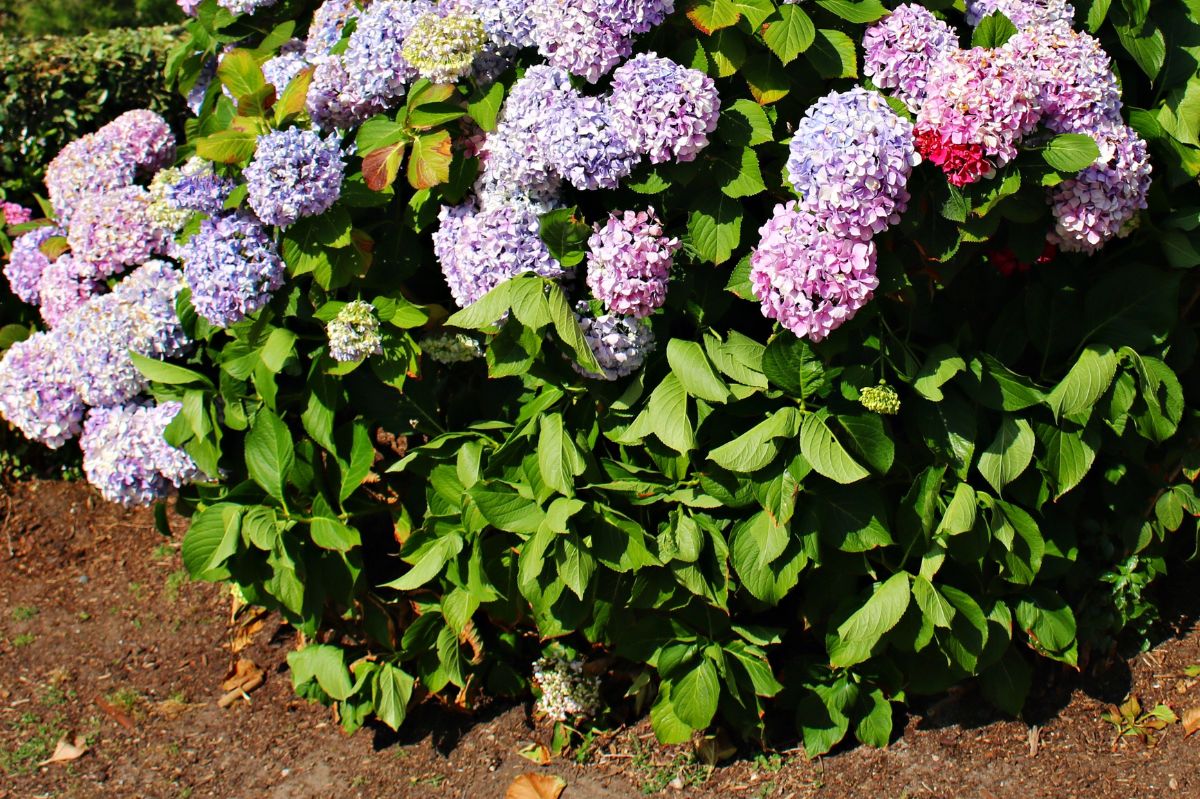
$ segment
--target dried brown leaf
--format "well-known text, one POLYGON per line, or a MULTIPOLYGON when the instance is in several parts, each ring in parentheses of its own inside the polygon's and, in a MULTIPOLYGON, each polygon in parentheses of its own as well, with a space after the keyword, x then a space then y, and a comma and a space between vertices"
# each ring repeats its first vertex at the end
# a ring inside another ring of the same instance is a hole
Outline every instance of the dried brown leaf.
POLYGON ((517 754, 526 759, 538 765, 547 765, 551 759, 551 755, 548 747, 540 743, 530 743, 517 749, 517 754))
POLYGON ((39 767, 55 763, 73 761, 83 756, 88 750, 83 736, 76 736, 72 742, 64 735, 57 743, 51 757, 38 763, 39 767))
POLYGON ((1200 706, 1194 706, 1185 709, 1182 713, 1182 722, 1186 737, 1200 730, 1200 706))
POLYGON ((559 799, 566 787, 566 782, 557 776, 529 773, 520 776, 510 785, 505 794, 505 799, 559 799))
POLYGON ((251 683, 261 683, 263 672, 252 660, 245 658, 240 658, 227 674, 221 686, 223 691, 232 691, 251 683))

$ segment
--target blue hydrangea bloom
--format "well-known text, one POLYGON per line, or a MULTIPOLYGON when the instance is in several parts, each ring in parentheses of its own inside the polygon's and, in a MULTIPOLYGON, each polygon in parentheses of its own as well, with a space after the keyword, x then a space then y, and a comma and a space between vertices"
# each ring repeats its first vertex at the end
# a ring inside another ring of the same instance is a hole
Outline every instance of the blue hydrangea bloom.
POLYGON ((340 142, 332 135, 324 139, 314 131, 296 128, 274 131, 259 137, 254 157, 243 173, 248 185, 248 203, 257 216, 266 224, 287 227, 301 218, 319 215, 329 209, 338 200, 345 168, 340 142))
POLYGON ((249 214, 236 213, 204 220, 196 234, 178 248, 185 280, 192 293, 192 304, 201 316, 218 327, 225 328, 258 311, 268 303, 272 292, 283 285, 284 265, 273 242, 260 222, 249 214))

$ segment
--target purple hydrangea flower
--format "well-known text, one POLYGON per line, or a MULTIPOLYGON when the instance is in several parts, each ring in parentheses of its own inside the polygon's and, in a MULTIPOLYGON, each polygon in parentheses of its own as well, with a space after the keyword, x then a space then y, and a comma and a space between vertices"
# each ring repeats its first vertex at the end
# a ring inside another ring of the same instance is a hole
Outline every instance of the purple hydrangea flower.
POLYGON ((95 133, 84 136, 65 146, 46 168, 45 181, 51 203, 61 224, 67 225, 77 205, 87 196, 131 185, 136 177, 137 166, 126 158, 104 138, 95 133))
POLYGON ((175 161, 176 141, 169 125, 160 115, 150 110, 139 109, 124 113, 98 131, 99 135, 121 151, 124 157, 136 165, 138 172, 143 175, 150 175, 175 161))
POLYGON ((35 305, 39 304, 38 286, 42 275, 53 261, 41 248, 50 238, 65 237, 65 230, 52 226, 44 226, 26 233, 15 239, 8 263, 4 266, 4 273, 14 295, 24 302, 35 305))
POLYGON ((327 54, 341 40, 345 24, 351 19, 357 18, 361 14, 356 0, 326 0, 314 12, 305 43, 306 57, 311 61, 327 54))
POLYGON ((868 27, 863 38, 864 72, 880 89, 889 89, 912 110, 917 110, 926 92, 927 75, 933 63, 942 55, 958 46, 958 35, 948 24, 938 19, 923 6, 910 3, 897 7, 892 13, 868 27))
POLYGON ((496 286, 519 274, 530 272, 549 278, 562 277, 565 273, 560 263, 553 258, 540 236, 540 218, 533 206, 518 204, 501 205, 487 210, 478 210, 473 202, 453 207, 443 207, 439 215, 440 227, 433 235, 434 251, 455 301, 462 307, 470 305, 496 286))
POLYGON ((1039 120, 1038 89, 1031 66, 1006 49, 973 48, 948 52, 935 62, 928 75, 927 92, 916 122, 917 130, 934 130, 944 141, 956 146, 977 145, 994 161, 994 167, 1001 167, 1017 155, 1017 144, 1036 127, 1039 120))
POLYGON ((656 342, 652 328, 645 320, 634 317, 623 317, 612 313, 592 317, 585 302, 576 306, 575 314, 585 338, 603 371, 599 374, 587 371, 576 363, 571 364, 577 373, 589 378, 613 381, 636 372, 655 348, 656 342))
POLYGON ((652 207, 645 211, 625 211, 623 215, 612 214, 603 226, 597 226, 589 241, 587 284, 597 299, 604 303, 606 309, 619 316, 646 317, 665 303, 669 277, 674 255, 680 246, 679 240, 665 236, 660 220, 652 207))
POLYGON ((1049 239, 1065 251, 1092 253, 1120 234, 1123 228, 1133 220, 1139 210, 1146 208, 1152 170, 1145 141, 1131 128, 1125 125, 1116 125, 1096 133, 1102 154, 1096 163, 1050 190, 1051 204, 1056 226, 1049 239))
POLYGON ((156 174, 149 188, 151 203, 149 211, 152 219, 161 227, 173 232, 180 230, 194 212, 200 212, 211 216, 222 212, 225 203, 237 184, 231 179, 215 175, 211 163, 193 156, 182 167, 165 169, 156 174))
POLYGON ((197 233, 179 247, 179 258, 183 264, 184 277, 192 293, 192 303, 199 315, 218 327, 225 328, 258 311, 268 303, 272 292, 283 285, 284 265, 273 242, 260 222, 247 213, 236 213, 209 219, 202 222, 197 233))
POLYGON ((253 14, 262 9, 275 5, 278 0, 217 0, 218 5, 228 10, 235 15, 248 14, 253 14))
POLYGON ((1017 58, 1031 64, 1044 124, 1055 133, 1084 133, 1121 124, 1121 90, 1111 69, 1111 61, 1096 38, 1063 27, 1055 28, 1032 28, 1015 36, 1003 46, 1017 58))
POLYGON ((42 272, 38 286, 38 294, 41 318, 49 328, 56 328, 63 319, 88 302, 91 298, 104 292, 106 288, 94 269, 71 254, 64 254, 42 272))
POLYGON ((997 12, 1003 14, 1020 30, 1033 28, 1062 27, 1071 28, 1074 20, 1074 8, 1065 0, 966 0, 966 18, 969 25, 978 25, 985 17, 997 12))
POLYGON ((31 221, 33 215, 31 210, 18 204, 10 202, 0 202, 0 210, 3 214, 3 221, 5 225, 19 225, 31 221))
POLYGON ((613 74, 609 104, 618 132, 636 151, 647 155, 653 164, 672 160, 690 162, 708 143, 708 135, 716 129, 720 111, 720 98, 713 80, 703 73, 650 53, 640 54, 619 67, 613 74))
POLYGON ((627 140, 623 138, 614 123, 614 116, 602 99, 580 95, 552 124, 545 134, 544 152, 547 163, 564 179, 580 190, 617 189, 621 180, 629 175, 640 158, 627 140))
POLYGON ((366 96, 352 80, 340 55, 328 55, 317 58, 306 102, 307 109, 315 126, 322 130, 345 129, 355 126, 385 109, 386 105, 382 100, 366 96))
POLYGON ((9 348, 0 359, 0 414, 27 437, 55 450, 80 433, 84 410, 84 405, 72 382, 65 353, 58 339, 51 333, 39 332, 9 348))
POLYGON ((195 16, 202 0, 177 0, 177 4, 184 14, 190 16, 195 16))
POLYGON ((520 48, 533 46, 534 42, 532 37, 533 21, 529 13, 529 0, 439 0, 438 11, 445 13, 468 13, 479 17, 489 38, 500 47, 513 47, 520 48))
POLYGON ((345 68, 356 94, 369 101, 387 103, 403 95, 409 82, 416 78, 418 72, 404 59, 403 50, 406 37, 420 18, 434 10, 434 6, 426 0, 379 0, 368 7, 359 18, 356 30, 350 37, 344 56, 345 68))
POLYGON ((145 262, 155 254, 165 252, 169 233, 155 222, 150 211, 152 198, 147 190, 138 186, 128 186, 83 198, 72 217, 68 229, 68 239, 73 253, 81 263, 89 265, 100 276, 114 275, 124 271, 127 267, 145 262))
POLYGON ((329 345, 329 354, 336 361, 345 363, 361 361, 371 355, 382 354, 383 350, 379 321, 371 304, 361 300, 356 300, 346 304, 328 324, 326 329, 329 345))
POLYGON ((777 321, 799 337, 819 341, 855 315, 872 297, 879 283, 876 273, 876 251, 873 242, 842 237, 821 229, 813 215, 798 208, 794 201, 775 207, 773 217, 760 230, 761 239, 751 258, 751 280, 754 294, 761 302, 764 315, 777 321))
POLYGON ((192 114, 198 116, 201 112, 203 105, 216 74, 217 64, 217 59, 211 58, 203 64, 195 82, 186 94, 185 103, 192 114))
POLYGON ((345 166, 339 139, 332 135, 324 139, 314 131, 296 128, 259 135, 254 157, 243 173, 248 185, 248 203, 257 216, 266 224, 287 227, 301 218, 319 215, 329 209, 339 198, 345 166))
POLYGON ((147 505, 170 496, 171 490, 201 478, 201 474, 190 457, 165 441, 166 428, 183 407, 176 401, 153 407, 137 404, 108 408, 94 408, 88 415, 80 442, 84 457, 83 467, 88 480, 107 500, 127 506, 147 505))
POLYGON ((674 0, 529 0, 528 13, 533 23, 532 37, 540 53, 553 65, 565 69, 594 83, 631 54, 634 35, 648 31, 663 22, 674 9, 674 0))
POLYGON ((811 212, 819 225, 840 236, 865 240, 898 222, 910 198, 906 187, 912 168, 922 160, 915 150, 912 124, 897 115, 879 93, 857 87, 849 91, 826 95, 809 108, 797 126, 789 148, 788 177, 800 196, 799 210, 811 212))
POLYGON ((282 92, 300 72, 309 66, 305 53, 305 42, 294 38, 280 48, 280 53, 262 64, 262 71, 267 82, 276 87, 278 94, 282 92))

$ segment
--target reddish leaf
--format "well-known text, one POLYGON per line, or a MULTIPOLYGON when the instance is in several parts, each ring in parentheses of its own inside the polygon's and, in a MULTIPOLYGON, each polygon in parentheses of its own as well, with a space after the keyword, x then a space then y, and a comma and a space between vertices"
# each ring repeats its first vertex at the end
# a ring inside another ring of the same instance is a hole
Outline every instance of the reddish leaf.
POLYGON ((405 146, 405 142, 399 142, 373 151, 363 159, 363 176, 367 187, 373 191, 382 191, 392 184, 396 180, 403 158, 405 146))
POLYGON ((413 149, 409 161, 407 173, 410 185, 418 190, 431 188, 448 181, 450 166, 453 159, 451 134, 447 131, 443 130, 421 136, 413 140, 413 149))

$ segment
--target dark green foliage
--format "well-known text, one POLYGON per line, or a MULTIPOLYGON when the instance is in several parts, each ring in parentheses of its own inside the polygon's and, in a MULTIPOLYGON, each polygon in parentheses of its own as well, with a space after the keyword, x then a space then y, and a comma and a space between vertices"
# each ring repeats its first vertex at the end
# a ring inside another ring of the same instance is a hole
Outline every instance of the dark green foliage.
POLYGON ((116 28, 135 28, 182 22, 184 18, 175 0, 107 0, 100 2, 93 0, 0 0, 0 28, 8 38, 21 38, 49 35, 63 35, 70 36, 116 28))

